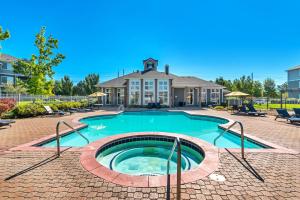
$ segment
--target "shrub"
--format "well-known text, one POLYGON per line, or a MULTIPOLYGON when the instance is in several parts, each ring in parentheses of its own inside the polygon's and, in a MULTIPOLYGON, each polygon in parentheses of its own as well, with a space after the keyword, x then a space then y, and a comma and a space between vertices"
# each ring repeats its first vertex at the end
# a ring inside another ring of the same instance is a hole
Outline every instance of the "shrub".
MULTIPOLYGON (((45 114, 46 112, 44 105, 46 105, 50 106, 53 111, 62 110, 67 110, 71 108, 79 108, 84 106, 88 103, 82 102, 53 102, 55 103, 50 103, 46 104, 38 103, 18 104, 20 105, 16 106, 14 110, 8 114, 8 116, 15 117, 23 118, 24 117, 32 117, 45 114)), ((0 105, 0 113, 1 111, 1 103, 0 105)))
POLYGON ((1 115, 6 112, 11 110, 15 107, 16 103, 16 101, 14 99, 10 98, 6 98, 4 99, 0 99, 0 115, 1 115))
POLYGON ((215 106, 214 109, 217 110, 224 110, 225 109, 224 106, 215 106))
POLYGON ((42 104, 38 103, 32 103, 30 104, 22 104, 17 106, 13 111, 15 117, 31 117, 45 114, 46 112, 46 111, 42 104))

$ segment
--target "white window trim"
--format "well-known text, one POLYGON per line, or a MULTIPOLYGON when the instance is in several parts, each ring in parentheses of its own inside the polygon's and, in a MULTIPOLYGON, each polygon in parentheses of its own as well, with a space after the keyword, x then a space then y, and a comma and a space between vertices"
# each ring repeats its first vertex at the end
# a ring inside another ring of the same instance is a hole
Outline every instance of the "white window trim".
MULTIPOLYGON (((131 89, 131 83, 132 81, 139 82, 139 90, 140 96, 139 94, 138 104, 136 105, 141 105, 141 94, 142 96, 141 91, 141 80, 139 79, 129 79, 129 94, 128 92, 129 96, 128 94, 129 105, 133 105, 135 104, 131 104, 130 98, 132 90, 131 89)), ((137 91, 135 88, 133 91, 137 91)))
POLYGON ((124 88, 117 88, 117 105, 121 105, 125 103, 125 92, 124 88), (120 101, 123 95, 123 97, 123 102, 121 103, 119 103, 119 99, 120 101), (123 94, 122 96, 121 93, 122 94, 121 91, 122 90, 123 90, 123 94), (120 99, 118 95, 120 93, 120 97, 120 99), (119 93, 119 89, 120 91, 119 93))
POLYGON ((170 102, 170 88, 169 79, 158 79, 157 82, 157 101, 159 101, 159 92, 167 92, 168 99, 166 104, 162 104, 165 105, 169 106, 170 102), (160 90, 159 87, 159 82, 161 81, 167 81, 167 90, 160 90))
POLYGON ((186 101, 186 105, 190 105, 194 105, 195 98, 194 91, 196 89, 192 88, 188 88, 186 99, 189 95, 188 94, 192 93, 193 98, 192 99, 192 103, 190 104, 189 101, 186 101), (192 92, 189 91, 192 89, 192 92))
POLYGON ((113 94, 112 90, 113 92, 112 88, 105 88, 105 94, 107 94, 105 97, 105 105, 111 105, 112 105, 112 94, 113 94), (108 104, 107 102, 107 98, 110 96, 111 100, 111 102, 108 104), (110 92, 107 92, 107 90, 110 90, 110 92), (110 95, 108 95, 109 93, 110 95))
POLYGON ((146 104, 145 99, 145 94, 146 92, 145 86, 146 86, 145 82, 148 81, 152 81, 153 85, 153 89, 151 90, 147 90, 147 91, 152 92, 153 92, 153 99, 152 99, 154 103, 155 101, 155 80, 153 79, 143 79, 143 105, 147 105, 149 104, 146 104))

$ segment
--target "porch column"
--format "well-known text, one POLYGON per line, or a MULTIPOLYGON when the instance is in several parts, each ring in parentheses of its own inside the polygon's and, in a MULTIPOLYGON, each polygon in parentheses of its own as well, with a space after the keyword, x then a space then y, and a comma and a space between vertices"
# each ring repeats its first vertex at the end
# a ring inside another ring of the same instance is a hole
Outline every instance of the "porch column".
POLYGON ((144 100, 143 102, 144 96, 144 81, 145 80, 141 79, 140 80, 141 84, 140 82, 141 88, 141 99, 140 97, 141 100, 140 105, 144 105, 144 100))
POLYGON ((198 89, 198 94, 199 92, 198 96, 199 102, 199 107, 201 110, 202 104, 201 106, 202 102, 202 98, 201 100, 202 93, 202 89, 200 86, 198 89))
POLYGON ((169 107, 171 107, 173 101, 172 100, 173 95, 172 92, 172 79, 169 79, 169 107))
POLYGON ((124 96, 125 102, 124 103, 126 108, 129 104, 129 81, 127 78, 126 82, 126 86, 124 92, 125 98, 124 96))
POLYGON ((154 89, 155 87, 154 92, 154 103, 155 103, 159 102, 157 100, 158 94, 157 96, 158 88, 158 81, 156 78, 154 81, 154 89))

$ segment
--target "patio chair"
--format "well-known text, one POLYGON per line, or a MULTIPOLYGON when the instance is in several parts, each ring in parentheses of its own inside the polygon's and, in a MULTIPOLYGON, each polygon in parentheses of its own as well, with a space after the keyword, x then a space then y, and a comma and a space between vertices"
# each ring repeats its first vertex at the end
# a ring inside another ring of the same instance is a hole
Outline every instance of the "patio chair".
POLYGON ((66 114, 65 112, 60 110, 54 111, 52 110, 50 106, 44 106, 45 109, 48 115, 57 115, 62 116, 66 114))
POLYGON ((300 108, 293 108, 295 115, 297 118, 300 118, 300 108))
POLYGON ((278 113, 275 118, 276 121, 278 117, 279 118, 286 119, 287 121, 291 118, 294 116, 292 116, 288 113, 287 109, 276 109, 277 113, 278 113))
POLYGON ((264 116, 268 113, 265 112, 257 111, 252 104, 248 104, 247 106, 249 110, 248 114, 249 113, 250 113, 254 115, 263 116, 264 116))
POLYGON ((294 117, 296 116, 289 118, 288 117, 288 122, 289 120, 291 124, 292 122, 292 124, 296 122, 296 123, 300 123, 300 117, 294 117))
POLYGON ((249 112, 246 107, 247 106, 243 105, 242 106, 238 108, 238 114, 242 113, 243 114, 249 114, 249 112))
POLYGON ((6 120, 0 119, 0 127, 5 126, 11 126, 11 123, 15 123, 15 121, 13 120, 6 120))

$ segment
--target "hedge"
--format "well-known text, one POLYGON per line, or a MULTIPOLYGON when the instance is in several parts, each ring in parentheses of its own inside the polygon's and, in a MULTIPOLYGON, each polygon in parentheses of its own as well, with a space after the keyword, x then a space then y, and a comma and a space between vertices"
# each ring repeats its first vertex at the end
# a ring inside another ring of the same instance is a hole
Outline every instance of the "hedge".
POLYGON ((87 102, 67 102, 47 103, 42 104, 44 103, 37 102, 39 103, 35 103, 21 104, 17 105, 14 109, 4 114, 3 117, 8 118, 16 118, 33 117, 46 114, 46 111, 44 107, 46 105, 50 106, 53 111, 59 110, 63 110, 65 111, 71 108, 78 108, 87 106, 87 102))

